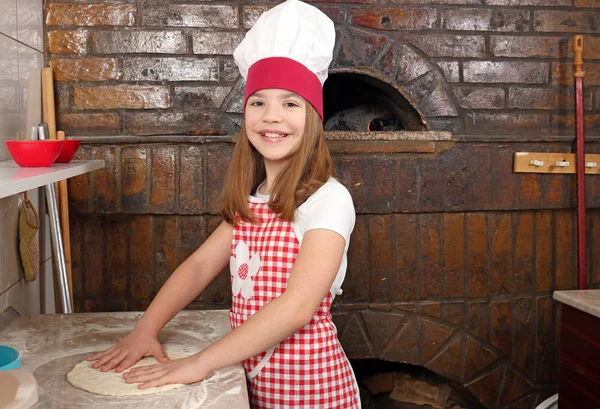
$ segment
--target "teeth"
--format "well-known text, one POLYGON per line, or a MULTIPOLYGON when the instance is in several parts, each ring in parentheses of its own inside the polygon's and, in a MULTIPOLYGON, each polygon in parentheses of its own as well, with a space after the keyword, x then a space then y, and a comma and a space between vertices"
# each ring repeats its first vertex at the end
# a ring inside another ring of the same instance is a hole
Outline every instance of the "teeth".
POLYGON ((280 138, 285 136, 287 134, 270 133, 263 133, 263 135, 269 138, 280 138))

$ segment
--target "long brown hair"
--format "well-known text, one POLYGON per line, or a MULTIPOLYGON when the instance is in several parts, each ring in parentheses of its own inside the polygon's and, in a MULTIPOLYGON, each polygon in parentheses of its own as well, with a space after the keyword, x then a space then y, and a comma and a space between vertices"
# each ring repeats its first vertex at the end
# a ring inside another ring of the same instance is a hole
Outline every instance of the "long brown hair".
MULTIPOLYGON (((330 154, 325 141, 323 127, 320 117, 310 103, 306 103, 306 118, 304 132, 298 151, 294 153, 288 164, 279 174, 273 184, 268 205, 271 210, 279 214, 282 219, 290 221, 294 218, 295 210, 332 176, 332 163, 330 154)), ((245 131, 245 125, 242 125, 236 141, 231 160, 229 164, 223 188, 221 217, 226 221, 233 224, 237 224, 236 215, 244 221, 253 221, 255 216, 248 206, 248 197, 264 180, 266 175, 263 158, 250 142, 245 131)))

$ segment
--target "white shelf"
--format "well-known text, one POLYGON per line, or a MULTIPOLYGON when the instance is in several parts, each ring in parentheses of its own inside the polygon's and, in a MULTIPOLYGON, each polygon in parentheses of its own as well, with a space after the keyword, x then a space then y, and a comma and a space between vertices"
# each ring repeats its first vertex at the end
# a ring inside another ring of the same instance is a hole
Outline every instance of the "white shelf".
POLYGON ((2 198, 40 187, 55 182, 90 172, 99 169, 103 168, 105 164, 104 160, 74 160, 69 163, 56 163, 48 167, 21 167, 11 160, 0 162, 0 198, 2 198))

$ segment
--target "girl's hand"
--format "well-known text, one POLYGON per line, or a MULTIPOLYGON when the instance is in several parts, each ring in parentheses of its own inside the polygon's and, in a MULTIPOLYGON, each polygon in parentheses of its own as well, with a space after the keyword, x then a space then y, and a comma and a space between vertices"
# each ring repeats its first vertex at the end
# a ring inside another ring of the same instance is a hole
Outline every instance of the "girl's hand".
POLYGON ((187 384, 201 381, 207 377, 208 373, 205 369, 199 362, 198 355, 170 361, 164 364, 134 368, 130 371, 122 375, 126 383, 140 383, 139 388, 143 389, 171 384, 187 384))
POLYGON ((116 372, 121 372, 135 364, 142 358, 146 356, 154 356, 159 362, 163 363, 170 362, 156 336, 152 334, 135 328, 134 330, 114 346, 104 351, 91 356, 86 359, 89 361, 97 361, 91 366, 94 368, 100 368, 102 372, 111 371, 114 367, 116 372))

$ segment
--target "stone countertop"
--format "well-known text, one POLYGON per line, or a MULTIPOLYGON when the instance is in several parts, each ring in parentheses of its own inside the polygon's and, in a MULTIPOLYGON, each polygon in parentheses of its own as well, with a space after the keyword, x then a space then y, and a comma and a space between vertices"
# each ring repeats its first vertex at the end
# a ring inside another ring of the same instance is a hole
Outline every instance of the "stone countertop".
POLYGON ((553 292, 553 298, 558 301, 568 305, 581 311, 585 312, 598 318, 600 318, 600 289, 593 290, 579 290, 557 291, 553 292))
MULTIPOLYGON (((242 365, 229 366, 216 371, 203 381, 167 392, 133 397, 114 397, 97 395, 72 387, 65 377, 73 366, 95 351, 105 350, 129 333, 143 313, 137 312, 122 312, 61 315, 36 315, 19 317, 0 333, 0 343, 17 348, 21 353, 22 367, 33 374, 38 384, 39 400, 34 409, 64 407, 75 409, 136 408, 227 409, 234 408, 238 409, 249 408, 245 374, 242 365)), ((230 329, 227 311, 182 311, 166 325, 158 336, 167 353, 190 355, 199 351, 228 333, 230 329)))

